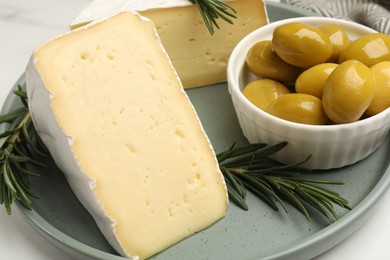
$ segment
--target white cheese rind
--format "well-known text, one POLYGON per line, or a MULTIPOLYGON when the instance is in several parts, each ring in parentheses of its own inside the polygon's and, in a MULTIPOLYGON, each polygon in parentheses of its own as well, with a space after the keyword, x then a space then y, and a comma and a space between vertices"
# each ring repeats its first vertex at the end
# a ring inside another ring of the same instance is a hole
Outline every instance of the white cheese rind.
POLYGON ((136 12, 153 9, 160 9, 164 8, 185 6, 194 4, 188 0, 130 0, 94 0, 77 15, 71 22, 70 27, 73 28, 95 20, 104 17, 110 16, 123 11, 136 11, 136 12))
MULTIPOLYGON (((74 143, 78 141, 77 137, 65 134, 65 129, 62 127, 57 114, 55 114, 52 101, 56 94, 50 92, 45 84, 41 74, 36 65, 38 61, 33 54, 26 70, 26 83, 29 100, 29 104, 30 110, 34 124, 43 141, 48 148, 54 160, 59 167, 65 174, 72 189, 83 205, 91 214, 104 235, 112 246, 116 250, 121 254, 129 257, 133 259, 138 259, 137 254, 129 253, 124 247, 116 233, 116 229, 117 221, 108 216, 106 209, 99 199, 95 190, 97 182, 94 178, 88 177, 88 175, 82 168, 79 158, 75 156, 74 143)), ((219 180, 223 186, 225 211, 227 204, 227 192, 222 175, 219 170, 211 144, 204 131, 194 109, 184 91, 168 57, 161 44, 159 43, 162 53, 169 62, 170 69, 173 70, 176 81, 179 82, 181 95, 187 100, 191 110, 195 116, 197 123, 207 143, 208 149, 212 155, 215 162, 213 171, 219 174, 219 180)), ((86 30, 102 21, 97 21, 87 26, 68 33, 69 35, 75 32, 86 30)), ((154 30, 155 37, 158 39, 157 31, 154 30)), ((148 20, 141 17, 143 21, 150 23, 148 20)), ((40 49, 45 48, 44 44, 40 49)))
POLYGON ((95 184, 94 180, 88 178, 80 168, 79 163, 73 154, 71 147, 73 140, 72 136, 66 136, 60 127, 52 111, 50 103, 51 95, 46 88, 35 66, 35 60, 32 56, 25 71, 26 78, 30 112, 37 132, 48 149, 57 166, 64 171, 67 181, 81 203, 93 217, 96 223, 106 238, 115 250, 122 255, 125 255, 132 259, 137 260, 139 257, 127 255, 118 241, 113 232, 115 224, 106 214, 93 191, 95 184))

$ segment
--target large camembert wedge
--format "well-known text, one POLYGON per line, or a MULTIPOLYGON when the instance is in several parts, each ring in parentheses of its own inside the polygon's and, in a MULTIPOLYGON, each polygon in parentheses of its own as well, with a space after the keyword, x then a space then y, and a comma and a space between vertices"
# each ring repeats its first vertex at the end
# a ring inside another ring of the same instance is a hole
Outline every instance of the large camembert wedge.
POLYGON ((123 12, 60 36, 38 48, 33 54, 26 70, 26 82, 31 114, 36 128, 57 164, 65 174, 73 191, 94 218, 105 237, 120 254, 137 259, 147 258, 191 235, 210 226, 225 215, 228 201, 225 183, 218 166, 213 149, 170 61, 160 42, 152 22, 133 12, 123 12))

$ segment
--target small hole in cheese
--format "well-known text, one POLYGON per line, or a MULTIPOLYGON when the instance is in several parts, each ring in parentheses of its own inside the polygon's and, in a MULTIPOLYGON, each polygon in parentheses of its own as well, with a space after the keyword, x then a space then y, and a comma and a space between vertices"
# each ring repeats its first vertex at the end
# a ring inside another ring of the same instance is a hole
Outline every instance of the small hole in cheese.
POLYGON ((181 130, 177 129, 176 130, 175 135, 183 139, 184 139, 185 135, 184 134, 181 130))
POLYGON ((146 62, 150 67, 154 68, 154 65, 152 61, 147 60, 146 62))
POLYGON ((143 184, 147 184, 149 179, 149 176, 146 175, 144 178, 143 182, 145 183, 143 184))
POLYGON ((189 203, 190 200, 189 199, 188 195, 185 194, 185 196, 184 194, 182 198, 184 203, 189 203))
POLYGON ((83 53, 82 54, 81 52, 80 57, 82 60, 87 60, 87 54, 83 53))
POLYGON ((127 150, 128 150, 130 154, 132 154, 136 152, 135 148, 130 144, 126 144, 125 146, 127 150))
POLYGON ((189 185, 193 185, 194 183, 194 179, 190 178, 187 178, 187 182, 189 185))

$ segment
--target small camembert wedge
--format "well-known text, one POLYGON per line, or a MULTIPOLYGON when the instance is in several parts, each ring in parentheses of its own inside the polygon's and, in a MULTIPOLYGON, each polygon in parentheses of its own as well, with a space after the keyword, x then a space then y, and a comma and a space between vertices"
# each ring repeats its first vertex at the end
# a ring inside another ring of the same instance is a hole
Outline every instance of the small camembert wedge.
POLYGON ((136 13, 123 12, 77 29, 49 41, 34 52, 26 69, 26 82, 30 110, 36 129, 59 167, 65 174, 71 187, 81 202, 88 210, 111 245, 122 255, 136 259, 145 259, 167 248, 185 238, 208 227, 225 216, 228 201, 226 187, 212 147, 171 63, 159 40, 158 35, 152 22, 136 13))
POLYGON ((236 12, 236 18, 231 20, 235 23, 230 24, 221 19, 217 20, 220 29, 215 28, 215 33, 211 35, 204 23, 197 6, 191 0, 171 0, 167 1, 155 0, 94 0, 72 21, 70 27, 74 28, 104 16, 124 10, 136 11, 154 22, 164 47, 169 55, 176 70, 185 88, 201 86, 226 81, 226 70, 229 57, 233 49, 243 37, 258 28, 268 23, 266 8, 262 0, 232 0, 227 2, 236 12))

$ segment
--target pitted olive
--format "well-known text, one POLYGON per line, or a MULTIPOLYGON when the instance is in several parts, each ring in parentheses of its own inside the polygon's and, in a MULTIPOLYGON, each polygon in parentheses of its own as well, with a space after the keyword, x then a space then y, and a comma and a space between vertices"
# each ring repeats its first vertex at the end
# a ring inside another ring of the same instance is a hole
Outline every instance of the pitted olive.
POLYGON ((390 60, 390 36, 382 33, 376 33, 363 36, 358 39, 354 41, 344 50, 340 53, 339 60, 339 64, 347 60, 354 59, 358 60, 365 64, 366 66, 370 67, 375 64, 382 61, 390 60))
POLYGON ((373 99, 365 113, 366 115, 371 116, 381 112, 389 107, 390 107, 390 61, 384 61, 374 65, 370 68, 373 74, 375 83, 375 94, 373 99))
POLYGON ((273 47, 278 56, 288 63, 298 67, 305 68, 305 69, 318 64, 326 62, 332 56, 333 47, 329 39, 321 29, 302 23, 295 22, 282 25, 274 29, 272 41, 273 47))
POLYGON ((322 125, 327 123, 327 117, 323 109, 322 103, 320 99, 314 96, 306 94, 294 93, 286 94, 281 96, 277 99, 270 105, 266 111, 267 112, 279 118, 298 123, 307 124, 318 125, 322 125))
POLYGON ((261 109, 264 110, 275 100, 284 94, 289 93, 289 90, 282 84, 274 80, 268 79, 259 79, 249 83, 244 89, 243 93, 246 98, 256 106, 261 109))
POLYGON ((323 63, 314 66, 304 71, 297 79, 295 84, 295 88, 296 92, 308 94, 313 95, 321 99, 322 97, 323 90, 325 86, 327 80, 332 71, 339 65, 335 63, 323 63))
POLYGON ((249 51, 246 58, 246 64, 249 70, 254 74, 259 77, 270 78, 282 82, 290 83, 295 81, 298 76, 302 70, 283 61, 275 52, 272 47, 272 41, 261 41, 252 46, 249 51))
POLYGON ((340 54, 350 43, 350 40, 347 34, 344 29, 340 26, 336 24, 323 24, 318 27, 329 37, 331 43, 333 46, 333 50, 332 55, 328 61, 329 62, 337 62, 340 54))
POLYGON ((373 74, 369 68, 361 62, 356 60, 348 60, 336 67, 329 77, 325 86, 322 99, 324 109, 329 119, 336 123, 347 123, 359 120, 373 99, 375 91, 374 79, 373 74))

